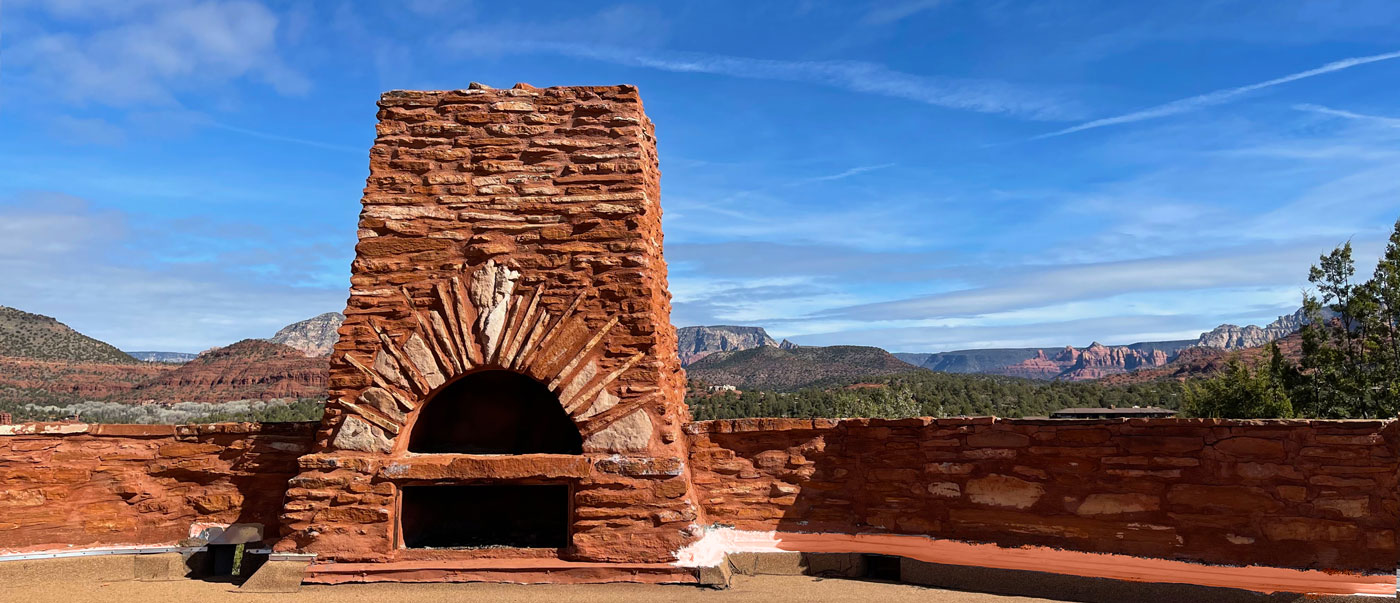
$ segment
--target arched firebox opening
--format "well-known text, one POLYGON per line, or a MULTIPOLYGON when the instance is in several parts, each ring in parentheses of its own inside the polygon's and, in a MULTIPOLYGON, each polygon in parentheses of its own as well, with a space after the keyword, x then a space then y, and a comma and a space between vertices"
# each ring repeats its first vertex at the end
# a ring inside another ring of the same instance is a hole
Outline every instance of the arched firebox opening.
POLYGON ((432 396, 421 409, 410 435, 408 451, 413 453, 522 454, 537 453, 582 454, 582 437, 574 423, 563 409, 556 395, 543 384, 522 374, 503 370, 488 370, 469 374, 450 384, 432 396))

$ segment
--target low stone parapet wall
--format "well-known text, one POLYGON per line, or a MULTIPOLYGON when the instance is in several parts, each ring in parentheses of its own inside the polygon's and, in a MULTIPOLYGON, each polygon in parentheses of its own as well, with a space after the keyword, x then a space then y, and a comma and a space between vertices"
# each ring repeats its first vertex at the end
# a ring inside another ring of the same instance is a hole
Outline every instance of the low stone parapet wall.
MULTIPOLYGON (((689 423, 690 473, 703 512, 697 523, 759 532, 910 535, 1012 546, 1030 545, 1205 563, 1388 573, 1396 567, 1397 491, 1397 445, 1400 423, 1389 421, 1229 421, 1193 420, 1061 421, 972 419, 842 420, 756 419, 689 423)), ((315 423, 175 426, 47 424, 0 426, 0 554, 177 543, 202 527, 243 523, 262 524, 267 539, 276 539, 288 485, 313 437, 315 423)))
POLYGON ((1250 421, 1157 419, 1083 421, 968 419, 841 420, 749 419, 690 423, 692 474, 708 523, 756 531, 912 534, 1010 546, 1031 545, 1218 564, 1390 572, 1396 568, 1397 486, 1397 423, 1393 421, 1250 421))
POLYGON ((233 524, 262 524, 266 537, 275 538, 279 531, 277 523, 289 479, 297 473, 297 460, 309 448, 316 423, 178 425, 94 425, 71 423, 32 423, 0 426, 0 554, 145 545, 172 545, 204 529, 233 524))

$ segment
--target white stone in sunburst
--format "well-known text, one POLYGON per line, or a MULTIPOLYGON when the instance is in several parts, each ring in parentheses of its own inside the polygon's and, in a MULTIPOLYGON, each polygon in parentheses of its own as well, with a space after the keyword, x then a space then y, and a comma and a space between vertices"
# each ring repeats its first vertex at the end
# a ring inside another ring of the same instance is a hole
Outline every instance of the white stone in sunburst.
POLYGON ((520 273, 492 260, 475 273, 470 289, 470 300, 477 310, 477 331, 481 336, 484 356, 489 359, 494 359, 496 350, 501 344, 502 334, 507 322, 508 312, 512 295, 520 273))
POLYGON ((390 419, 402 424, 406 421, 406 415, 394 397, 386 390, 376 387, 371 387, 362 392, 358 398, 359 402, 376 409, 390 419))
POLYGON ((332 443, 336 448, 346 450, 356 450, 366 452, 388 452, 392 447, 391 441, 378 429, 357 416, 350 415, 345 417, 332 443))
POLYGON ((376 355, 373 365, 374 371, 388 382, 405 390, 409 390, 409 386, 397 362, 387 353, 380 351, 376 355))
POLYGON ((598 366, 596 361, 590 361, 576 374, 572 380, 564 384, 558 392, 558 396, 560 400, 569 400, 578 395, 588 383, 592 381, 598 374, 598 366))
POLYGON ((427 383, 430 388, 434 389, 441 385, 445 382, 445 378, 441 372, 433 354, 421 337, 415 332, 405 342, 403 346, 403 352, 427 383))
POLYGON ((638 403, 624 413, 602 413, 619 405, 619 397, 609 390, 611 384, 643 358, 641 353, 606 368, 599 346, 620 320, 616 314, 606 323, 589 329, 574 311, 586 296, 581 292, 557 318, 539 304, 543 288, 514 295, 520 273, 490 260, 474 272, 465 287, 455 275, 429 288, 437 304, 417 305, 406 289, 400 291, 414 322, 407 336, 398 341, 372 320, 370 326, 379 336, 380 348, 374 352, 372 367, 348 354, 345 360, 371 378, 374 384, 355 399, 340 399, 353 421, 342 425, 337 437, 349 449, 382 448, 407 422, 408 416, 426 397, 449 379, 484 363, 490 366, 529 373, 534 366, 564 364, 551 375, 541 377, 569 413, 577 415, 587 450, 624 452, 646 449, 655 430, 651 419, 638 403), (584 328, 593 332, 581 349, 566 350, 554 345, 560 333, 575 333, 584 328))
MULTIPOLYGON (((584 450, 610 452, 627 452, 647 449, 654 427, 646 412, 637 410, 585 438, 584 443, 584 450)), ((601 391, 588 409, 578 418, 587 419, 614 407, 621 401, 618 397, 607 391, 601 391)))

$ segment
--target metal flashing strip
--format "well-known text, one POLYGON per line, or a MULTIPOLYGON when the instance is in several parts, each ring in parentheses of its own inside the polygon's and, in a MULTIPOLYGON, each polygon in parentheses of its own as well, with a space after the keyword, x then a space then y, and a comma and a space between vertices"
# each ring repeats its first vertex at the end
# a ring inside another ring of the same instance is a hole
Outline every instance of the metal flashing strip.
POLYGON ((70 550, 40 551, 25 553, 18 553, 0 554, 0 562, 45 559, 103 556, 110 555, 133 555, 154 554, 176 552, 187 554, 206 551, 207 547, 155 546, 133 546, 129 547, 113 547, 70 550))
POLYGON ((314 562, 317 555, 313 554, 302 553, 272 552, 269 548, 269 561, 297 561, 314 562))

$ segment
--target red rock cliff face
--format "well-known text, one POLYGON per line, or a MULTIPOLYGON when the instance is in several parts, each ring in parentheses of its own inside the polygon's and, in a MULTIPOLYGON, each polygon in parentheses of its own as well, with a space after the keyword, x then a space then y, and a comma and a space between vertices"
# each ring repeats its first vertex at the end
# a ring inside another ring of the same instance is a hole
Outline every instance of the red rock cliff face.
POLYGON ((693 476, 709 521, 757 531, 915 534, 1009 546, 1032 545, 1210 563, 1393 572, 1400 502, 1397 498, 1397 421, 1254 421, 1186 420, 1068 421, 973 419, 843 420, 752 419, 691 424, 693 476))
POLYGON ((261 340, 249 339, 204 353, 194 360, 174 368, 119 394, 118 398, 133 401, 154 400, 164 402, 186 401, 195 402, 219 402, 244 399, 305 398, 320 398, 325 396, 328 367, 327 359, 307 357, 301 352, 290 347, 261 340))
MULTIPOLYGON (((1193 347, 1184 349, 1168 363, 1159 367, 1135 371, 1130 373, 1111 375, 1102 381, 1107 384, 1117 385, 1147 382, 1166 379, 1182 381, 1192 378, 1210 377, 1223 370, 1231 359, 1238 359, 1248 366, 1256 367, 1268 361, 1270 345, 1266 344, 1258 347, 1229 351, 1222 349, 1206 347, 1193 347)), ((1302 337, 1299 332, 1274 341, 1283 357, 1295 363, 1300 362, 1302 355, 1302 337)))
MULTIPOLYGON (((0 355, 0 387, 28 388, 62 396, 68 400, 97 400, 120 395, 164 374, 176 369, 176 365, 149 363, 135 364, 125 363, 119 364, 4 357, 0 355)), ((45 401, 36 397, 25 396, 26 400, 45 401)))
POLYGON ((225 424, 192 426, 41 424, 3 427, 0 433, 0 552, 61 549, 119 545, 172 545, 189 536, 192 522, 263 524, 266 536, 276 537, 278 517, 289 478, 296 474, 297 458, 309 448, 313 424, 225 424))
POLYGON ((1165 365, 1170 357, 1161 350, 1138 350, 1125 346, 1105 346, 1096 342, 1085 348, 1079 349, 1069 346, 1049 358, 1042 351, 1030 359, 1006 367, 996 373, 1010 376, 1039 379, 1056 379, 1074 381, 1098 379, 1110 375, 1131 372, 1138 369, 1165 365))
POLYGON ((1135 371, 1140 368, 1160 366, 1167 363, 1168 359, 1166 354, 1158 349, 1144 352, 1121 346, 1113 347, 1104 346, 1096 342, 1087 348, 1073 351, 1073 364, 1060 375, 1060 379, 1074 381, 1096 379, 1112 374, 1135 371))
POLYGON ((1047 357, 1043 351, 1038 351, 1035 357, 1003 368, 999 373, 1009 376, 1036 379, 1053 379, 1061 374, 1067 368, 1067 363, 1059 360, 1047 357))

